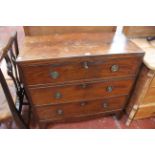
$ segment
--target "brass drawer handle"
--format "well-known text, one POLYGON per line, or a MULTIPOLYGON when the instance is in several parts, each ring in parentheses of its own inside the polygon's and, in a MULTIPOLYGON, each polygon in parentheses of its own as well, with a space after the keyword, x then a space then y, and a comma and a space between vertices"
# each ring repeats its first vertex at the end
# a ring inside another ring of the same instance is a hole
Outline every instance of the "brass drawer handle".
POLYGON ((112 65, 111 68, 112 73, 113 72, 117 72, 119 70, 119 66, 117 65, 112 65))
POLYGON ((56 92, 54 96, 56 99, 60 99, 62 96, 63 95, 59 92, 56 92))
POLYGON ((65 114, 63 113, 65 112, 61 109, 59 109, 55 112, 59 115, 65 114))
POLYGON ((103 108, 108 108, 108 106, 109 106, 107 102, 103 102, 102 104, 103 108))
POLYGON ((59 77, 59 73, 56 71, 54 71, 50 73, 51 78, 56 79, 59 77))
POLYGON ((86 105, 86 102, 82 102, 81 101, 80 106, 82 106, 82 107, 86 105))
POLYGON ((89 68, 88 63, 89 62, 84 62, 83 66, 84 66, 85 69, 88 69, 89 68))
POLYGON ((113 91, 113 87, 112 86, 108 86, 106 90, 108 91, 106 92, 112 92, 113 91))

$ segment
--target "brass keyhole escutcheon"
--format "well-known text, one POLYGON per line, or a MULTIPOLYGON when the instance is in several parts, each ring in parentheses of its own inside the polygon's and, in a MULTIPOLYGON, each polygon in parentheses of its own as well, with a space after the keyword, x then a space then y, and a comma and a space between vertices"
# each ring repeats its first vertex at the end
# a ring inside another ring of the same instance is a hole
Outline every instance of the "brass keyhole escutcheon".
POLYGON ((89 62, 84 62, 83 65, 85 69, 88 69, 89 68, 88 63, 89 62))
POLYGON ((102 104, 103 108, 108 108, 108 103, 107 102, 103 102, 102 104))
POLYGON ((112 92, 113 91, 113 87, 112 86, 108 86, 106 90, 108 91, 106 92, 112 92))
POLYGON ((59 77, 59 73, 56 71, 54 71, 50 73, 50 75, 53 79, 57 79, 59 77))
POLYGON ((56 99, 60 99, 62 96, 63 95, 59 92, 56 92, 54 96, 56 99))
POLYGON ((119 70, 119 66, 117 65, 112 65, 111 68, 112 73, 113 72, 117 72, 119 70))
POLYGON ((56 111, 58 115, 62 115, 64 113, 62 109, 59 109, 56 111))

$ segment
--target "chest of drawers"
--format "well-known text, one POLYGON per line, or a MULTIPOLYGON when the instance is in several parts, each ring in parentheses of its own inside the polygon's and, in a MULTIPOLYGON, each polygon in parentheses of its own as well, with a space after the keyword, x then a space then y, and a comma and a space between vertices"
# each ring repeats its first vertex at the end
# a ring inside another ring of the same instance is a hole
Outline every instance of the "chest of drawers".
POLYGON ((143 119, 155 116, 155 41, 151 41, 149 42, 144 38, 133 38, 132 41, 145 51, 145 55, 143 59, 143 64, 140 71, 139 76, 137 80, 135 88, 133 93, 134 93, 131 98, 126 111, 127 111, 128 117, 126 124, 129 125, 134 120, 143 119))
POLYGON ((141 64, 144 52, 134 44, 127 40, 124 36, 120 35, 118 36, 113 33, 72 33, 68 34, 58 34, 46 36, 40 36, 26 37, 24 44, 17 61, 24 86, 25 86, 29 98, 31 102, 33 111, 37 121, 40 123, 55 122, 93 117, 108 114, 116 114, 123 111, 127 103, 141 64))

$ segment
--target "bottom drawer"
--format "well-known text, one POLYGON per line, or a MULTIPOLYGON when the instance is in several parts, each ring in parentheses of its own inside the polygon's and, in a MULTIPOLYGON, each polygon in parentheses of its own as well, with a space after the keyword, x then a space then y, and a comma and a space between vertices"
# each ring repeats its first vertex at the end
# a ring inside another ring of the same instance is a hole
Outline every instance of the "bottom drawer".
POLYGON ((39 107, 36 107, 37 116, 39 117, 39 120, 59 120, 71 117, 80 116, 90 115, 113 111, 122 109, 123 108, 125 103, 126 103, 126 96, 121 96, 123 97, 112 98, 100 100, 96 100, 83 102, 67 103, 65 104, 51 105, 39 107))

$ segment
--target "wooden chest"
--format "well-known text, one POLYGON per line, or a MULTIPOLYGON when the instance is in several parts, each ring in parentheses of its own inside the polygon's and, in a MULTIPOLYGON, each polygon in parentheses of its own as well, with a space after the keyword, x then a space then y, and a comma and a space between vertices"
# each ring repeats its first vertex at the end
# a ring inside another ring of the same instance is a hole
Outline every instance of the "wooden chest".
POLYGON ((123 111, 127 103, 141 64, 144 52, 134 44, 129 41, 122 35, 116 35, 113 33, 71 33, 69 34, 55 34, 47 36, 32 36, 26 37, 23 47, 17 60, 22 78, 24 84, 33 108, 34 115, 39 123, 54 122, 86 118, 108 114, 117 114, 123 111))
POLYGON ((127 108, 128 118, 126 124, 129 125, 133 119, 134 120, 141 119, 155 116, 155 41, 151 42, 149 42, 144 38, 135 38, 131 40, 145 51, 145 55, 139 76, 137 80, 136 86, 135 88, 129 104, 127 108))

